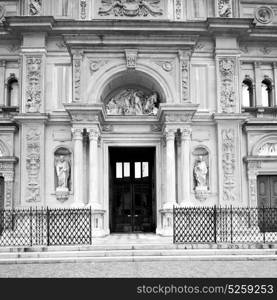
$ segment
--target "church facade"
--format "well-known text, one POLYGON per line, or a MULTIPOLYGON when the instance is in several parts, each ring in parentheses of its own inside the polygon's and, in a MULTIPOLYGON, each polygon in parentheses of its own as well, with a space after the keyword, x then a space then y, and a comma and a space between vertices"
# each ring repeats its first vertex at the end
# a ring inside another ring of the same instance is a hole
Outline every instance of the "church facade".
POLYGON ((113 232, 155 232, 162 235, 172 235, 173 205, 186 206, 277 206, 277 2, 272 0, 143 0, 95 0, 0 0, 0 209, 24 208, 29 207, 78 208, 91 207, 94 236, 103 236, 113 232))

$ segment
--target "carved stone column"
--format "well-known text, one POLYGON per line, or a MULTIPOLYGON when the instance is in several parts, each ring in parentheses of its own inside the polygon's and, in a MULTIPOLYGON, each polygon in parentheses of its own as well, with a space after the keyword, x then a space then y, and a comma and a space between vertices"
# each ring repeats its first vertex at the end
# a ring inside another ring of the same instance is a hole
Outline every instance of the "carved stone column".
POLYGON ((182 206, 186 206, 188 203, 190 199, 190 187, 191 179, 190 158, 191 136, 191 128, 188 126, 181 129, 181 163, 179 167, 180 167, 181 187, 181 196, 180 203, 178 203, 182 206))
POLYGON ((166 152, 166 199, 165 203, 163 207, 165 209, 172 209, 174 204, 176 204, 176 190, 175 159, 175 134, 176 130, 174 129, 167 129, 165 130, 166 152))
POLYGON ((5 209, 11 209, 13 206, 13 192, 14 176, 14 172, 6 172, 8 173, 4 173, 5 191, 5 209))
POLYGON ((88 130, 89 134, 89 138, 90 142, 89 147, 89 203, 94 211, 94 209, 101 209, 102 207, 99 201, 98 186, 98 176, 99 178, 98 169, 98 160, 99 162, 98 153, 98 146, 99 130, 95 128, 96 129, 90 129, 88 130))
POLYGON ((84 188, 82 184, 83 182, 83 129, 81 128, 73 128, 72 131, 74 143, 74 201, 73 206, 78 206, 76 207, 84 206, 83 197, 83 190, 84 188))
POLYGON ((5 104, 5 71, 6 61, 4 60, 0 60, 0 106, 5 104))
POLYGON ((248 205, 251 207, 257 207, 257 181, 258 169, 262 168, 261 167, 261 162, 259 161, 248 161, 247 167, 248 183, 249 202, 248 205))

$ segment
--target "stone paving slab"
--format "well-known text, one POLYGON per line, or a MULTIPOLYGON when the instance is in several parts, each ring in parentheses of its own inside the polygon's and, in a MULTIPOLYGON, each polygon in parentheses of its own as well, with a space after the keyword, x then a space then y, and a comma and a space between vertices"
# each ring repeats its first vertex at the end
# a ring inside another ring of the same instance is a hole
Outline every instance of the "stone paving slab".
POLYGON ((192 278, 201 278, 214 277, 218 278, 239 277, 248 277, 252 278, 259 277, 277 278, 277 261, 213 261, 178 261, 176 262, 128 262, 90 263, 89 262, 83 263, 36 264, 32 265, 27 264, 15 265, 1 265, 0 270, 0 278, 32 278, 36 277, 49 278, 67 278, 71 277, 78 278, 132 278, 136 277, 140 278, 147 277, 159 278, 163 277, 192 278))

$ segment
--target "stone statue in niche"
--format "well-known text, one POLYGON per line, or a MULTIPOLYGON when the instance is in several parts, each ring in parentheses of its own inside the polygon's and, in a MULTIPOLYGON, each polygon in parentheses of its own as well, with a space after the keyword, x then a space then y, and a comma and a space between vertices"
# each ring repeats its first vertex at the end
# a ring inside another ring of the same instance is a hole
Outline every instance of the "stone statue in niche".
POLYGON ((56 195, 58 200, 62 202, 66 201, 68 199, 70 188, 70 178, 71 174, 70 157, 70 153, 67 149, 63 148, 59 148, 55 153, 55 164, 56 186, 56 195))
POLYGON ((99 16, 107 16, 112 15, 118 17, 139 17, 158 16, 163 14, 163 10, 159 8, 160 4, 160 0, 102 0, 101 4, 104 6, 99 9, 99 16))
POLYGON ((194 168, 195 179, 196 179, 197 184, 196 189, 207 189, 207 177, 208 169, 205 161, 203 160, 203 156, 199 156, 199 158, 194 168))
POLYGON ((142 91, 134 89, 127 89, 121 91, 117 94, 110 100, 106 106, 106 110, 108 115, 156 115, 158 111, 158 95, 155 91, 147 97, 142 91))
POLYGON ((208 151, 204 148, 203 147, 199 147, 198 149, 197 147, 193 153, 194 158, 195 156, 194 162, 194 166, 193 171, 195 196, 197 200, 203 201, 207 199, 209 191, 209 155, 208 151))

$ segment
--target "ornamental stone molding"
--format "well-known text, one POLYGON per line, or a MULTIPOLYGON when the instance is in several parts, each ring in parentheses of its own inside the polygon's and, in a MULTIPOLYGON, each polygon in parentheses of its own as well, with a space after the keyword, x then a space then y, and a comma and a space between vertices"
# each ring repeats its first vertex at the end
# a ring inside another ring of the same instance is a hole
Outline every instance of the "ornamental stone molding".
POLYGON ((42 0, 29 0, 29 15, 33 16, 37 16, 41 15, 42 7, 42 0))
POLYGON ((88 133, 90 141, 98 141, 99 137, 100 137, 100 133, 98 129, 96 128, 89 128, 88 131, 88 133))
POLYGON ((219 62, 220 84, 220 99, 221 111, 225 113, 234 113, 235 111, 235 59, 230 57, 220 58, 219 62))
POLYGON ((257 8, 255 13, 255 17, 258 22, 262 24, 268 24, 272 22, 274 15, 274 13, 270 6, 261 6, 257 8))
POLYGON ((233 13, 232 10, 232 0, 218 0, 218 13, 219 17, 226 18, 231 18, 233 13))
POLYGON ((227 202, 233 202, 236 200, 235 191, 235 180, 236 182, 235 175, 236 162, 235 157, 235 133, 234 129, 222 129, 221 133, 222 139, 222 155, 223 177, 223 200, 227 202))
POLYGON ((127 69, 135 69, 136 67, 136 63, 137 59, 138 51, 137 49, 126 49, 125 52, 126 61, 126 65, 127 69))
POLYGON ((26 99, 26 113, 40 112, 40 110, 42 99, 42 81, 41 83, 42 77, 41 69, 42 67, 42 57, 27 57, 26 61, 27 63, 27 74, 26 79, 27 77, 26 99))
POLYGON ((39 129, 34 128, 30 128, 26 136, 27 143, 26 156, 26 160, 27 178, 28 176, 26 195, 26 202, 40 202, 41 197, 40 192, 40 146, 41 148, 40 141, 41 133, 39 129))
POLYGON ((136 17, 141 17, 143 18, 151 16, 152 17, 163 16, 163 9, 161 9, 161 1, 159 0, 105 0, 101 0, 101 6, 98 12, 99 16, 127 17, 131 18, 136 17))

